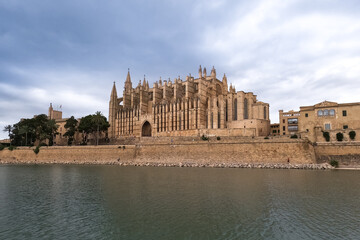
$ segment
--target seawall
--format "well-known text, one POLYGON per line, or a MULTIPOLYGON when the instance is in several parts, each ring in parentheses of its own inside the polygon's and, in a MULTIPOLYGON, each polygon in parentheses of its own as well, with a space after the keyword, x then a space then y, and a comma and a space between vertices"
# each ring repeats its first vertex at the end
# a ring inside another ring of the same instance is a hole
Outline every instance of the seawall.
POLYGON ((340 166, 346 167, 347 166, 360 166, 360 142, 333 142, 331 143, 319 143, 314 147, 317 163, 322 164, 320 163, 330 162, 331 160, 335 160, 339 162, 340 166))
POLYGON ((137 165, 148 164, 152 165, 159 164, 168 165, 187 164, 194 165, 198 164, 201 165, 224 164, 228 166, 232 164, 287 164, 289 159, 291 164, 315 164, 316 162, 314 147, 309 143, 302 141, 292 141, 274 142, 267 140, 257 141, 229 142, 216 142, 198 141, 194 142, 188 141, 180 143, 168 143, 148 142, 132 145, 112 145, 90 146, 80 146, 62 147, 58 146, 48 147, 41 147, 39 153, 35 154, 33 148, 25 147, 20 147, 12 151, 5 149, 0 152, 0 163, 10 164, 35 163, 62 163, 85 164, 128 164, 137 165))

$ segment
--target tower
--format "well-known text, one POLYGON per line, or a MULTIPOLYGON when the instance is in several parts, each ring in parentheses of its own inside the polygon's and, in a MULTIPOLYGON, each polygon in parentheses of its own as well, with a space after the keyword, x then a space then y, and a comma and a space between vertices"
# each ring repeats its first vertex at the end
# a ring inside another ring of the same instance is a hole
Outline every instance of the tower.
POLYGON ((110 123, 109 132, 109 138, 114 138, 115 136, 115 127, 116 119, 117 101, 117 94, 115 82, 114 81, 113 87, 111 93, 109 104, 109 125, 110 123))

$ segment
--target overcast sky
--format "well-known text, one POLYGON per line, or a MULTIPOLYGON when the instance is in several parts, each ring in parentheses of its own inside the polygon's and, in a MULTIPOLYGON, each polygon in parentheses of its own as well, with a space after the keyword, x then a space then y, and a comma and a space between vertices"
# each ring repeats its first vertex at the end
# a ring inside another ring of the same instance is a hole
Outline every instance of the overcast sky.
MULTIPOLYGON (((31 118, 34 114, 46 113, 50 102, 56 107, 62 105, 63 117, 80 117, 100 111, 108 117, 108 103, 113 82, 117 83, 118 95, 121 95, 128 67, 134 86, 145 75, 151 86, 160 76, 164 79, 180 76, 183 80, 190 73, 196 77, 199 64, 210 70, 214 64, 220 79, 225 72, 229 82, 236 86, 236 90, 250 91, 257 95, 259 100, 270 103, 271 121, 278 122, 278 109, 297 110, 299 106, 312 105, 325 100, 340 102, 360 102, 360 0, 354 0, 294 0, 255 0, 251 1, 201 0, 158 0, 146 1, 134 0, 128 1, 70 0, 54 1, 32 0, 0 0, 0 128, 18 122, 20 118, 31 118)), ((7 137, 7 133, 0 131, 0 139, 7 137)))

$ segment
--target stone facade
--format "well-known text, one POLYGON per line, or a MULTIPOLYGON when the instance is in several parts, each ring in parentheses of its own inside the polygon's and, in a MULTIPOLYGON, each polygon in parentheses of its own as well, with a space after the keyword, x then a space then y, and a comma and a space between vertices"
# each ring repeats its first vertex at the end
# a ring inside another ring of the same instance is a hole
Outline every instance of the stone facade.
POLYGON ((280 135, 280 124, 278 123, 272 123, 274 124, 270 124, 270 135, 272 136, 276 136, 280 135))
POLYGON ((280 135, 293 135, 298 133, 299 129, 298 125, 300 114, 300 112, 298 111, 294 111, 292 110, 287 112, 283 112, 283 110, 279 110, 279 121, 280 121, 279 125, 280 135))
MULTIPOLYGON (((340 104, 335 102, 326 101, 319 103, 312 106, 304 106, 300 107, 299 129, 302 136, 306 137, 310 140, 315 142, 319 142, 325 141, 322 132, 326 131, 330 133, 331 139, 337 141, 335 136, 337 132, 342 132, 344 135, 344 141, 350 141, 348 135, 349 131, 354 131, 358 134, 360 134, 360 103, 344 103, 340 104)), ((357 135, 356 138, 360 138, 357 135)))
MULTIPOLYGON (((67 130, 66 131, 65 125, 68 118, 62 118, 62 111, 54 110, 51 103, 48 112, 48 118, 54 120, 55 120, 56 125, 58 125, 57 133, 54 137, 54 145, 57 145, 62 146, 67 145, 68 138, 64 136, 67 130)), ((82 138, 81 133, 77 132, 76 132, 74 136, 74 140, 73 144, 79 144, 82 140, 82 138)), ((80 123, 80 119, 76 119, 79 121, 80 123)))
POLYGON ((228 87, 227 78, 225 74, 221 80, 217 79, 216 70, 212 69, 210 75, 207 75, 206 68, 202 69, 200 65, 199 72, 199 77, 187 76, 185 82, 179 78, 172 80, 160 80, 154 83, 152 89, 145 79, 133 88, 129 71, 124 86, 123 97, 118 98, 116 87, 114 82, 109 105, 109 138, 116 139, 124 137, 169 136, 199 136, 203 135, 230 136, 266 136, 270 133, 269 104, 257 100, 257 96, 250 92, 236 91, 233 86, 228 87))
POLYGON ((352 141, 349 137, 349 132, 354 131, 358 134, 360 134, 360 103, 340 103, 326 101, 310 106, 301 106, 299 111, 295 111, 283 112, 283 110, 279 110, 280 130, 280 135, 289 135, 296 134, 313 142, 325 142, 325 138, 323 136, 323 132, 329 132, 330 137, 330 141, 336 141, 336 134, 340 132, 343 133, 344 137, 343 141, 352 141))

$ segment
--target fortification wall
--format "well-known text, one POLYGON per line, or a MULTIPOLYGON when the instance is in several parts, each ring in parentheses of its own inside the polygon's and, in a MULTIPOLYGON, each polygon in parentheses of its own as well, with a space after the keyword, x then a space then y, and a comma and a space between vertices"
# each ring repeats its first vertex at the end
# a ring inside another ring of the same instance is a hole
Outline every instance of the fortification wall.
POLYGON ((132 145, 89 146, 55 147, 41 147, 38 154, 34 153, 33 148, 23 147, 11 151, 7 149, 0 151, 0 163, 66 163, 83 164, 87 163, 92 164, 109 164, 136 163, 140 164, 149 163, 159 163, 174 164, 183 163, 214 164, 223 163, 227 164, 260 163, 287 163, 289 158, 291 164, 308 164, 316 162, 313 146, 305 142, 298 141, 278 142, 272 142, 265 140, 262 142, 258 141, 238 142, 188 142, 170 144, 156 143, 151 143, 132 145))
POLYGON ((340 142, 336 143, 318 143, 314 148, 316 155, 317 163, 321 163, 328 162, 332 160, 337 160, 340 165, 345 165, 351 166, 360 165, 360 142, 340 142))

